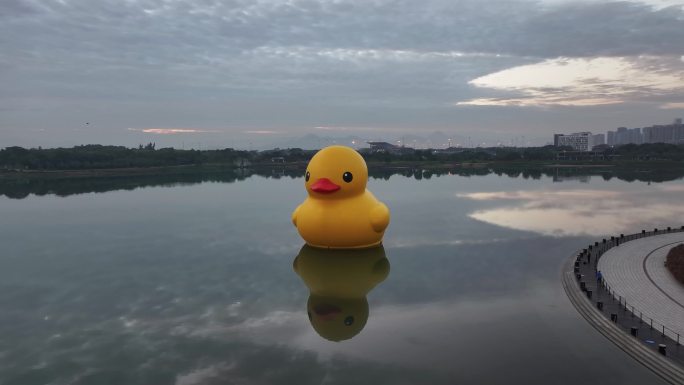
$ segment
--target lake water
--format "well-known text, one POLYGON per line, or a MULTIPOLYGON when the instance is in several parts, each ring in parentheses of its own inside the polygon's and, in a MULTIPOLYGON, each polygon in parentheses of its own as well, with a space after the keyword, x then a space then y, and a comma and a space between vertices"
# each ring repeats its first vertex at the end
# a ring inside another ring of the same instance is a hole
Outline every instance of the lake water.
POLYGON ((369 181, 369 189, 390 207, 393 217, 382 250, 345 262, 317 251, 303 249, 294 272, 293 264, 303 244, 290 220, 291 211, 306 197, 302 178, 250 176, 234 179, 210 178, 204 183, 163 181, 141 189, 125 182, 122 190, 94 187, 92 181, 68 182, 85 185, 81 193, 72 185, 64 191, 63 182, 48 182, 39 189, 18 194, 16 182, 0 198, 0 384, 467 384, 471 383, 560 384, 658 384, 662 382, 598 333, 578 314, 567 299, 560 282, 560 268, 570 254, 590 241, 623 232, 682 224, 684 184, 680 178, 662 183, 584 175, 510 175, 477 172, 471 175, 389 175, 369 181))

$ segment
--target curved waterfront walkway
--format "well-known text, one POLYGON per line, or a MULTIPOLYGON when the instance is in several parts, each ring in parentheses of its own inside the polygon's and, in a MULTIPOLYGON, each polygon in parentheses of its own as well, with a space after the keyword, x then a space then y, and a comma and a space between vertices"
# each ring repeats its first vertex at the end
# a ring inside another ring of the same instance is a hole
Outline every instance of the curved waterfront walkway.
POLYGON ((684 233, 675 233, 654 236, 631 241, 611 249, 604 253, 598 263, 597 269, 601 270, 607 285, 620 295, 628 307, 634 306, 641 314, 643 319, 653 319, 656 324, 665 326, 665 334, 676 340, 677 336, 684 339, 684 286, 675 280, 664 265, 667 254, 671 248, 684 242, 684 233))
POLYGON ((581 315, 597 330, 636 360, 670 383, 684 385, 684 340, 679 341, 684 335, 675 331, 684 320, 674 313, 665 318, 661 313, 671 313, 673 304, 679 309, 678 302, 681 288, 677 282, 669 280, 669 272, 660 268, 669 249, 684 240, 684 225, 680 228, 649 231, 628 235, 621 235, 598 241, 570 257, 563 269, 562 282, 569 299, 581 315), (605 280, 598 281, 595 274, 600 264, 605 280))

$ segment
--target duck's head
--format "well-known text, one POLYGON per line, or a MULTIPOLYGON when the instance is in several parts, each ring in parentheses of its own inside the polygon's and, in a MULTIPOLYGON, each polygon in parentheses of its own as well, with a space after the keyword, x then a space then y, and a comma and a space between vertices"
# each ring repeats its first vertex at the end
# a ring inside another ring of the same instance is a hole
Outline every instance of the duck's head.
POLYGON ((315 331, 322 337, 328 340, 336 342, 349 339, 360 333, 365 326, 368 318, 369 312, 368 302, 365 297, 361 298, 346 298, 324 297, 311 294, 307 303, 307 310, 310 321, 315 331))
POLYGON ((337 199, 362 194, 365 190, 368 177, 368 172, 366 164, 362 156, 354 149, 344 146, 331 146, 322 149, 315 154, 308 164, 305 176, 305 184, 308 194, 313 197, 325 199, 337 199))

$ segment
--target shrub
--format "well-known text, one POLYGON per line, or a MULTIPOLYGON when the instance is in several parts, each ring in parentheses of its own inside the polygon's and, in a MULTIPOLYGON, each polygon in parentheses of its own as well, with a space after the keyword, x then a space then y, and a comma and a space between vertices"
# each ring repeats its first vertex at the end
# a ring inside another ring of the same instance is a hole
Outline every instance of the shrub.
POLYGON ((684 284, 684 244, 680 244, 670 250, 667 256, 665 264, 667 268, 674 276, 680 283, 684 284))

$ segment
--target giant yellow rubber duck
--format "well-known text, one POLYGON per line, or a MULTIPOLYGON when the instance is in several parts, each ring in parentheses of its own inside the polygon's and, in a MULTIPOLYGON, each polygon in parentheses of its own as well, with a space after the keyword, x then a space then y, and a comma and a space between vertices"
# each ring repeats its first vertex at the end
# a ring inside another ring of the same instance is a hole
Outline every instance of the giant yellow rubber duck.
POLYGON ((336 342, 349 339, 360 333, 366 324, 369 314, 369 308, 366 296, 374 287, 387 278, 390 268, 383 246, 358 250, 327 250, 304 245, 293 263, 294 269, 311 291, 307 303, 307 313, 314 330, 323 338, 336 342))
POLYGON ((294 210, 292 220, 302 238, 311 246, 322 248, 366 248, 381 244, 384 232, 389 223, 390 217, 389 209, 366 189, 368 174, 366 163, 359 153, 351 148, 343 146, 329 146, 317 152, 308 164, 305 176, 305 185, 308 195, 305 201, 294 210))

